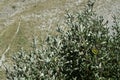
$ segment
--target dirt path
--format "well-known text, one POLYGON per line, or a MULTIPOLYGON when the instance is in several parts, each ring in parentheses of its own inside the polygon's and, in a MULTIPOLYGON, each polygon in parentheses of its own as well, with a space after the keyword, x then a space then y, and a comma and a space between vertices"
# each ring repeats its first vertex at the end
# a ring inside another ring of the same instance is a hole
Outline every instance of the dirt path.
POLYGON ((18 24, 18 26, 14 35, 13 35, 12 39, 10 43, 3 53, 2 54, 1 58, 0 59, 0 67, 4 68, 3 67, 3 64, 6 58, 5 57, 5 56, 11 47, 11 46, 13 42, 13 41, 17 35, 17 33, 18 33, 20 28, 21 20, 20 20, 18 24))

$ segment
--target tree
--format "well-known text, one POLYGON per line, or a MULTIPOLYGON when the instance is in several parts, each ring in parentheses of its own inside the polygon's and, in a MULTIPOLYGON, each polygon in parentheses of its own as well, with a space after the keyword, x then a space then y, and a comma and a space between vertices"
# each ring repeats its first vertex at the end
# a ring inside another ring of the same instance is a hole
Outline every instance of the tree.
POLYGON ((10 80, 105 80, 120 79, 120 37, 120 28, 119 23, 115 17, 114 18, 115 24, 112 26, 113 34, 110 35, 110 33, 109 26, 103 22, 104 20, 102 16, 97 16, 93 10, 92 10, 94 3, 94 2, 89 1, 86 9, 81 13, 72 14, 69 12, 67 12, 66 17, 66 23, 68 27, 66 31, 58 27, 57 31, 61 34, 54 36, 49 36, 46 40, 46 46, 41 49, 33 49, 30 53, 26 52, 23 50, 17 53, 20 53, 12 59, 15 61, 13 69, 7 69, 7 78, 10 80))

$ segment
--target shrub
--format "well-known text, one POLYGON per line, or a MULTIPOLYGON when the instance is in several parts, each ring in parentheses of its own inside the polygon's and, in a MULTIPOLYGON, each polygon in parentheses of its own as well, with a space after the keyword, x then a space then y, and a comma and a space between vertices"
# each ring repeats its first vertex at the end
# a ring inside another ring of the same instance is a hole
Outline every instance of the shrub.
POLYGON ((66 23, 68 26, 67 31, 62 30, 64 29, 58 28, 57 30, 60 34, 56 36, 49 36, 46 40, 46 47, 42 47, 42 49, 37 49, 34 45, 33 49, 30 53, 23 50, 22 50, 13 58, 15 62, 14 65, 13 69, 6 69, 7 78, 10 80, 119 80, 120 78, 120 28, 119 23, 115 17, 114 18, 114 24, 112 28, 113 33, 111 35, 111 30, 107 24, 107 20, 105 24, 102 16, 97 16, 93 10, 92 10, 94 3, 93 3, 89 1, 87 7, 84 11, 80 13, 72 14, 69 12, 67 12, 66 17, 66 23))

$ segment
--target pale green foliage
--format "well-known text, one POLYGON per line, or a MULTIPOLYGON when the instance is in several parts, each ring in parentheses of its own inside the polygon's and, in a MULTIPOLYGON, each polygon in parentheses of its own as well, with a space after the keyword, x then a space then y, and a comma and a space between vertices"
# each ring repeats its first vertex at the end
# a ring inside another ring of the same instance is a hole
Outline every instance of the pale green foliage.
POLYGON ((114 16, 115 23, 112 27, 113 32, 110 36, 110 32, 109 27, 106 21, 106 23, 103 22, 104 20, 102 16, 97 16, 92 10, 94 3, 89 2, 87 8, 82 13, 72 14, 68 12, 67 11, 66 18, 66 24, 69 26, 67 31, 65 31, 60 28, 56 30, 61 33, 57 36, 49 36, 46 40, 46 46, 41 49, 36 49, 38 48, 34 47, 33 51, 29 53, 22 50, 22 51, 18 52, 19 54, 13 58, 16 61, 12 70, 7 70, 7 78, 10 80, 119 80, 120 78, 120 27, 118 22, 115 20, 117 20, 114 16))

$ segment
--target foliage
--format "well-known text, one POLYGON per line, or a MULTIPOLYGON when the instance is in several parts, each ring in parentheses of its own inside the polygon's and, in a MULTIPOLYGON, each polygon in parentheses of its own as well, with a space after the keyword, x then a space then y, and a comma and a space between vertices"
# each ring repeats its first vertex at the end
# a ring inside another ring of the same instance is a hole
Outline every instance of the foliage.
POLYGON ((36 45, 33 46, 33 49, 30 53, 23 50, 17 53, 19 54, 15 56, 13 58, 14 62, 15 61, 13 69, 6 69, 7 78, 10 80, 119 80, 120 78, 120 28, 119 23, 115 17, 114 18, 114 25, 113 25, 111 30, 107 24, 107 20, 105 24, 105 22, 102 16, 97 16, 94 11, 93 13, 92 7, 93 9, 94 2, 88 2, 87 8, 81 13, 71 14, 73 13, 67 12, 66 17, 66 24, 69 26, 67 31, 62 30, 64 29, 58 28, 57 30, 60 34, 57 36, 49 36, 46 40, 47 44, 40 49, 36 48, 36 45))

